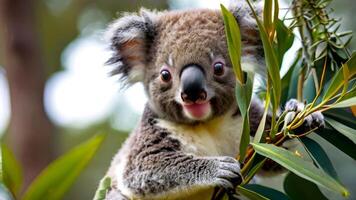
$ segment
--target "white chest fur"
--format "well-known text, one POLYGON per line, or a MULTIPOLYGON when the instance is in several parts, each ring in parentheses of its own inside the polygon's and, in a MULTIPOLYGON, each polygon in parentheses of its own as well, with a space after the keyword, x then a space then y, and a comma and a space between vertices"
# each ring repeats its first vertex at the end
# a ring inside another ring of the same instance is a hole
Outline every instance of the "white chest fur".
POLYGON ((198 156, 230 156, 234 157, 238 154, 239 150, 239 145, 241 136, 242 124, 242 118, 238 116, 232 118, 232 113, 229 113, 224 116, 219 117, 204 123, 199 124, 195 125, 184 125, 171 122, 164 120, 159 120, 158 126, 165 128, 171 133, 172 133, 171 137, 179 140, 182 144, 182 148, 184 152, 198 156))

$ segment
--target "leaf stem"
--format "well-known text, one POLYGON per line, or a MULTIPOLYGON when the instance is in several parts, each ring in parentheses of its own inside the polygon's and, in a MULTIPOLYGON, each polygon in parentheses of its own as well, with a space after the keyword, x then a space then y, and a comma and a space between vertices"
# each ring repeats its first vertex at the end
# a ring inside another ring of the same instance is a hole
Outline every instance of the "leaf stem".
POLYGON ((299 75, 298 81, 297 92, 297 97, 298 101, 302 101, 303 99, 303 90, 304 86, 305 74, 305 66, 304 66, 299 75))

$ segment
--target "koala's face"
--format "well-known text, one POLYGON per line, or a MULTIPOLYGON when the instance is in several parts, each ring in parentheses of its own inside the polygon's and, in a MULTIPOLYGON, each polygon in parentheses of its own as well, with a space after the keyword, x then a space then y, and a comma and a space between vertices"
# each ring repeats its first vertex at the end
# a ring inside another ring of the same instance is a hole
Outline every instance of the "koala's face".
POLYGON ((159 113, 162 113, 165 118, 181 122, 193 122, 207 120, 211 118, 225 113, 230 109, 235 108, 234 88, 235 80, 228 56, 223 22, 219 13, 215 11, 204 10, 199 12, 169 13, 163 15, 157 23, 156 31, 158 33, 151 47, 150 53, 152 56, 148 67, 145 72, 146 75, 144 81, 149 97, 151 106, 159 113))
MULTIPOLYGON (((114 55, 109 62, 119 64, 116 71, 124 77, 130 82, 142 81, 144 85, 149 98, 149 105, 160 117, 181 123, 194 123, 211 119, 231 111, 237 111, 234 89, 235 85, 235 78, 228 54, 223 21, 220 11, 208 10, 190 10, 192 11, 153 13, 143 11, 139 17, 135 15, 123 17, 112 25, 111 43, 114 55)), ((254 26, 244 21, 239 25, 247 31, 248 36, 243 38, 243 44, 248 47, 243 49, 244 60, 254 62, 258 56, 258 51, 261 47, 257 39, 251 40, 259 35, 254 26)))

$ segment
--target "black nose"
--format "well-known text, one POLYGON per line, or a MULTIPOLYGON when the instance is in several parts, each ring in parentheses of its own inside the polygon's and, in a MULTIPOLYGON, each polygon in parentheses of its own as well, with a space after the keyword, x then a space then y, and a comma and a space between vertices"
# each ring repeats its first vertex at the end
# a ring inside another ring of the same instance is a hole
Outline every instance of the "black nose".
POLYGON ((181 73, 181 91, 182 89, 181 96, 182 100, 187 103, 192 103, 201 101, 205 101, 207 99, 206 84, 205 76, 203 70, 200 66, 196 65, 189 65, 185 67, 181 73))

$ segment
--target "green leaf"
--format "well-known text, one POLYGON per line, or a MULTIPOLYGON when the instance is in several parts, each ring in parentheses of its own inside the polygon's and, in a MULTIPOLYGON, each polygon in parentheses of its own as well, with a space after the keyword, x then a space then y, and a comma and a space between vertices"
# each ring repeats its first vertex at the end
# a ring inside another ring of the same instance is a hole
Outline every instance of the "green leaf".
POLYGON ((320 136, 329 142, 329 143, 337 148, 355 160, 356 160, 356 147, 354 143, 346 137, 335 130, 331 128, 327 127, 325 128, 316 130, 315 132, 320 136))
POLYGON ((277 20, 276 22, 277 40, 277 45, 278 59, 279 63, 282 63, 285 53, 290 49, 293 44, 294 40, 294 35, 291 30, 287 28, 281 20, 277 20))
POLYGON ((274 17, 273 22, 273 26, 277 26, 275 24, 277 23, 279 19, 278 20, 279 14, 279 5, 278 0, 274 0, 274 9, 273 7, 274 11, 274 14, 273 19, 274 17))
POLYGON ((2 160, 3 180, 3 181, 5 185, 11 192, 16 197, 19 193, 22 185, 23 177, 23 171, 20 164, 16 159, 14 155, 8 147, 4 144, 1 145, 2 160))
POLYGON ((221 9, 223 16, 225 29, 225 33, 227 41, 229 54, 232 65, 237 79, 241 84, 245 84, 244 75, 241 68, 241 37, 240 30, 235 18, 231 12, 229 11, 221 4, 221 9))
POLYGON ((249 0, 247 0, 247 2, 254 15, 255 18, 258 25, 259 30, 264 49, 266 63, 267 65, 268 76, 270 77, 272 82, 273 92, 274 97, 272 99, 271 97, 272 103, 273 106, 274 104, 274 111, 276 111, 280 102, 281 92, 281 82, 279 70, 280 68, 280 63, 279 63, 277 58, 276 53, 272 45, 272 41, 270 41, 267 33, 265 28, 260 21, 257 16, 249 0))
POLYGON ((284 182, 284 190, 290 198, 290 199, 297 200, 328 200, 321 192, 317 186, 317 185, 292 173, 289 173, 285 179, 284 182))
POLYGON ((273 2, 272 0, 268 0, 264 2, 263 18, 264 26, 267 32, 268 33, 269 33, 273 30, 274 26, 273 20, 272 18, 273 6, 273 2))
POLYGON ((346 62, 346 65, 348 65, 350 76, 354 76, 356 73, 356 52, 352 52, 354 53, 352 54, 350 59, 346 62))
POLYGON ((334 120, 330 118, 325 118, 325 121, 328 123, 335 129, 340 133, 342 134, 351 140, 355 145, 356 143, 356 130, 353 129, 345 125, 334 120))
POLYGON ((323 113, 325 116, 330 117, 337 121, 342 123, 354 129, 356 129, 356 125, 355 120, 356 122, 356 116, 354 116, 349 108, 337 108, 335 109, 329 110, 323 113))
POLYGON ((332 79, 330 84, 323 97, 323 100, 327 100, 337 93, 344 84, 344 80, 348 80, 355 75, 356 75, 356 51, 351 57, 338 71, 332 79), (348 73, 349 77, 344 77, 344 68, 345 65, 348 69, 348 73))
POLYGON ((352 87, 352 89, 351 87, 349 91, 347 91, 345 95, 341 98, 339 102, 341 102, 351 98, 356 97, 356 85, 352 87))
POLYGON ((348 67, 348 65, 343 65, 342 70, 343 68, 343 73, 344 81, 342 94, 345 94, 347 91, 349 82, 350 74, 348 67))
POLYGON ((259 143, 263 135, 265 128, 266 120, 268 112, 268 110, 270 102, 270 96, 268 96, 270 95, 266 96, 265 103, 265 108, 263 116, 260 122, 257 130, 253 140, 254 143, 259 143))
POLYGON ((104 133, 99 135, 95 136, 89 140, 71 150, 53 162, 45 169, 41 173, 33 182, 25 193, 23 199, 24 200, 33 200, 46 199, 57 200, 62 199, 63 196, 95 154, 105 137, 104 133))
POLYGON ((308 137, 300 137, 300 139, 307 151, 315 162, 316 162, 317 166, 322 169, 332 177, 336 179, 338 179, 338 177, 336 171, 327 154, 321 146, 317 142, 312 139, 308 137))
POLYGON ((248 74, 246 84, 240 84, 238 81, 236 84, 236 91, 235 91, 237 102, 241 115, 243 118, 243 125, 240 144, 239 148, 240 150, 240 159, 238 159, 242 162, 244 160, 246 151, 248 146, 250 142, 250 135, 249 114, 249 110, 253 87, 253 74, 248 74))
POLYGON ((296 88, 298 87, 293 87, 294 85, 292 81, 295 80, 297 80, 296 76, 293 77, 293 75, 297 74, 295 71, 296 67, 301 65, 301 63, 302 53, 301 48, 298 52, 297 56, 285 75, 282 77, 281 84, 282 89, 281 104, 284 105, 288 99, 290 99, 293 97, 288 98, 290 92, 291 93, 295 93, 296 95, 296 88), (295 92, 292 91, 294 90, 295 92))
POLYGON ((3 180, 3 161, 1 149, 0 147, 0 183, 1 183, 5 182, 3 180))
POLYGON ((332 105, 332 108, 341 108, 355 106, 356 104, 356 97, 351 97, 353 98, 347 99, 345 100, 335 104, 336 105, 332 105))
POLYGON ((303 99, 307 101, 308 102, 312 102, 316 96, 317 92, 315 86, 314 79, 311 73, 310 73, 306 80, 305 79, 303 90, 303 99))
POLYGON ((105 177, 101 180, 98 188, 96 192, 93 200, 104 200, 106 199, 106 195, 108 191, 111 187, 111 178, 107 176, 105 177))
POLYGON ((259 194, 256 192, 248 189, 241 186, 238 186, 237 188, 237 192, 242 195, 246 197, 251 200, 267 200, 269 199, 265 197, 260 194, 259 194))
POLYGON ((267 158, 266 158, 262 156, 257 154, 253 159, 253 163, 246 175, 242 174, 245 178, 244 182, 241 184, 243 185, 247 184, 256 174, 263 166, 267 158))
POLYGON ((278 19, 279 9, 278 0, 268 0, 270 1, 265 1, 264 6, 263 14, 263 18, 264 26, 269 36, 270 33, 270 38, 273 38, 274 34, 275 34, 276 26, 275 24, 278 19))
POLYGON ((298 88, 298 82, 299 76, 301 72, 303 69, 302 64, 303 66, 303 62, 301 61, 299 62, 298 62, 294 69, 292 73, 291 81, 289 82, 288 91, 288 95, 285 101, 285 104, 289 99, 293 98, 297 98, 298 88))
POLYGON ((304 160, 293 153, 289 151, 279 147, 277 147, 271 144, 257 144, 253 143, 252 145, 256 151, 256 152, 273 160, 292 172, 301 177, 315 183, 328 189, 332 191, 337 192, 346 197, 349 196, 348 190, 337 181, 332 178, 322 171, 318 169, 313 165, 311 163, 304 160))
POLYGON ((331 82, 329 86, 325 92, 323 98, 323 100, 325 100, 329 99, 334 95, 336 94, 343 84, 344 83, 343 80, 344 77, 343 76, 342 69, 339 69, 333 77, 330 82, 331 82))
POLYGON ((250 142, 250 131, 249 118, 248 114, 246 114, 243 119, 243 125, 241 137, 240 141, 239 152, 240 156, 239 161, 242 162, 243 162, 246 154, 247 148, 250 142))
POLYGON ((262 195, 267 198, 274 200, 289 200, 289 198, 283 193, 275 189, 274 189, 264 186, 256 184, 247 184, 249 185, 244 185, 243 187, 250 190, 251 191, 253 191, 261 195, 262 195))
POLYGON ((249 108, 253 90, 253 83, 254 77, 253 79, 253 74, 248 74, 246 83, 244 84, 240 84, 238 81, 236 84, 235 90, 235 94, 237 102, 241 115, 244 116, 247 114, 249 108))

